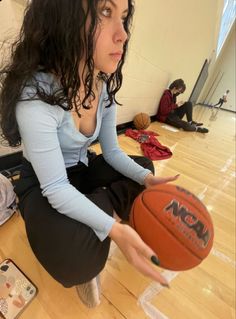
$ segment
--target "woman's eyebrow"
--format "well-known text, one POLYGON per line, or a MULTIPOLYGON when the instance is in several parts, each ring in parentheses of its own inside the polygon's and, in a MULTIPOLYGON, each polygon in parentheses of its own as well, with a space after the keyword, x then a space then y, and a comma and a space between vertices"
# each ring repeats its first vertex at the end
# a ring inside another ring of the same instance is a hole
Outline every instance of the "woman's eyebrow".
MULTIPOLYGON (((117 8, 117 7, 116 3, 112 0, 108 0, 105 2, 109 2, 113 7, 117 8)), ((127 9, 122 12, 124 13, 128 13, 128 7, 127 9)))

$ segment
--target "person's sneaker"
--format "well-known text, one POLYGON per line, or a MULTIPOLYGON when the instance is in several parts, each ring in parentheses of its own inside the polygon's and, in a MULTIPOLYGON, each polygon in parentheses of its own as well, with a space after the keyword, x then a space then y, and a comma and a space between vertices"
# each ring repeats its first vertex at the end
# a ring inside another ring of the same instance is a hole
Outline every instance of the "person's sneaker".
POLYGON ((199 123, 195 121, 191 121, 190 124, 193 125, 198 126, 202 126, 203 124, 204 123, 199 123))
POLYGON ((99 305, 101 301, 100 299, 101 293, 100 277, 98 274, 98 276, 94 278, 90 281, 83 284, 77 285, 76 288, 78 295, 81 301, 89 308, 93 308, 99 305))
POLYGON ((197 127, 196 130, 198 132, 203 133, 207 133, 210 131, 206 128, 202 127, 197 127))

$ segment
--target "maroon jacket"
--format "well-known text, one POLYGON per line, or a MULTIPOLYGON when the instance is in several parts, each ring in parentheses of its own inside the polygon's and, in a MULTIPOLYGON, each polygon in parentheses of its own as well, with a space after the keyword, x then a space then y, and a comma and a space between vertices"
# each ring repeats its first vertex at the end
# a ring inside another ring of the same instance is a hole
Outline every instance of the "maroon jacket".
POLYGON ((157 116, 157 120, 161 122, 165 122, 168 115, 172 110, 177 108, 178 107, 176 103, 176 97, 174 97, 169 89, 165 90, 161 98, 159 105, 158 111, 156 115, 157 116))
POLYGON ((126 129, 125 135, 130 137, 136 140, 141 144, 141 148, 144 154, 144 156, 152 160, 161 160, 166 159, 172 156, 172 154, 171 150, 167 147, 161 144, 161 143, 154 137, 160 135, 156 133, 151 131, 126 129))

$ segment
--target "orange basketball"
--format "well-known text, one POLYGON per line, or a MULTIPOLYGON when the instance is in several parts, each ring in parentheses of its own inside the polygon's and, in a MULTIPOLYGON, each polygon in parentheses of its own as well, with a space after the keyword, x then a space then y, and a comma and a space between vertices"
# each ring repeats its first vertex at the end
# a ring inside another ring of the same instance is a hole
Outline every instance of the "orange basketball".
POLYGON ((137 130, 143 130, 147 128, 150 124, 151 123, 150 116, 148 114, 144 113, 140 113, 135 116, 133 121, 134 125, 137 130))
POLYGON ((212 219, 203 203, 193 194, 185 189, 179 186, 171 184, 163 184, 144 190, 134 201, 130 216, 130 224, 138 233, 147 245, 149 245, 157 255, 160 261, 160 266, 166 269, 180 271, 190 269, 201 263, 207 256, 212 248, 214 233, 212 219))

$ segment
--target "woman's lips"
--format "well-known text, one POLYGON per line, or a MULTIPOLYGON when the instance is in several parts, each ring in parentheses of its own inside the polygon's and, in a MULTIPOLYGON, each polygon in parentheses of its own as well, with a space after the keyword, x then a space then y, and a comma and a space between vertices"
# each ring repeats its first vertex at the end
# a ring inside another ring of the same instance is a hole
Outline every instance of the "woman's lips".
POLYGON ((120 60, 121 60, 123 52, 122 52, 118 51, 120 52, 115 52, 110 54, 110 56, 114 59, 119 61, 120 60))

